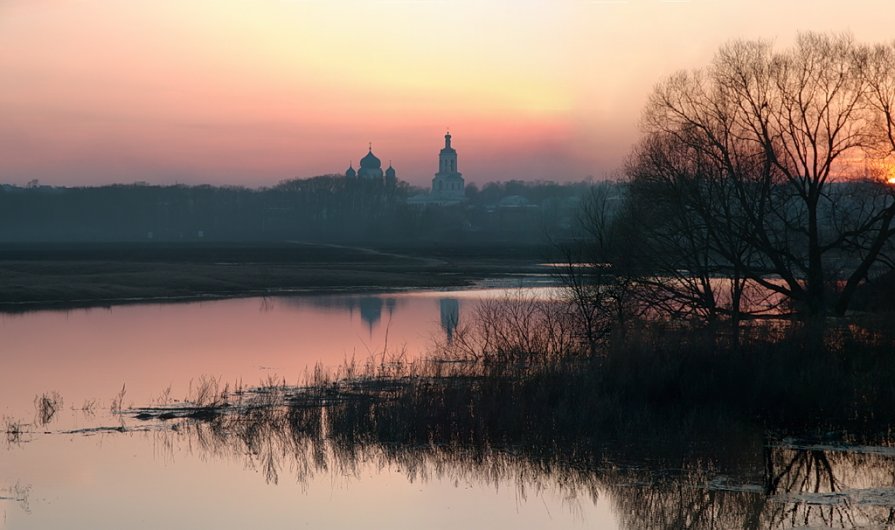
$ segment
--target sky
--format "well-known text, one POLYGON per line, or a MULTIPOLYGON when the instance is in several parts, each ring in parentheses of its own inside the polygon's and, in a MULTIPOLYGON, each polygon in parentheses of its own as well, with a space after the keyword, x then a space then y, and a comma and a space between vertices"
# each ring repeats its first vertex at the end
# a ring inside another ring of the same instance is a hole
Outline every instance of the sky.
POLYGON ((0 183, 23 184, 34 179, 50 185, 89 185, 136 182, 269 186, 283 179, 341 172, 364 156, 371 141, 375 155, 394 166, 400 179, 426 186, 437 169, 437 155, 448 127, 459 156, 458 167, 469 183, 515 179, 572 181, 613 177, 638 138, 640 114, 653 85, 676 71, 706 66, 719 46, 733 39, 773 39, 780 48, 792 43, 798 31, 847 31, 863 42, 884 42, 893 39, 891 0, 866 1, 786 0, 0 0, 0 183))

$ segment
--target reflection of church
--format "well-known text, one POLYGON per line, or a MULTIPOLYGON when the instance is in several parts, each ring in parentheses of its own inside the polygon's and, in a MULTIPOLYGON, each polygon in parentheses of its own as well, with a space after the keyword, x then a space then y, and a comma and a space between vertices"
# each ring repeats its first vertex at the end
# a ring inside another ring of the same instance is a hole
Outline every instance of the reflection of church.
POLYGON ((459 324, 459 300, 452 298, 440 298, 439 303, 441 326, 445 333, 448 344, 452 343, 456 329, 459 324))
POLYGON ((398 306, 407 301, 403 299, 371 295, 369 296, 328 296, 300 298, 287 297, 283 299, 287 304, 298 306, 308 305, 312 307, 334 310, 338 312, 346 311, 353 317, 357 311, 361 320, 365 323, 370 333, 378 326, 385 312, 390 320, 398 306))
POLYGON ((389 167, 383 173, 381 160, 372 153, 372 147, 370 144, 368 152, 360 161, 358 170, 354 169, 351 163, 344 176, 349 179, 384 182, 389 185, 394 185, 396 182, 396 172, 390 163, 389 167))
POLYGON ((385 298, 374 296, 360 297, 358 305, 360 314, 362 320, 367 323, 370 333, 372 333, 373 328, 377 326, 382 317, 383 306, 388 312, 390 319, 395 309, 398 302, 393 298, 385 298))

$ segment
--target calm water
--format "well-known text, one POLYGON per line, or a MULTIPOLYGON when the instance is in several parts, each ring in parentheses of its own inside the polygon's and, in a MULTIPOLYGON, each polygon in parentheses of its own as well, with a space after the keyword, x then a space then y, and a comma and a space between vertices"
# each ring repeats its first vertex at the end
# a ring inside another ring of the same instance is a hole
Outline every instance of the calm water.
POLYGON ((434 341, 446 336, 479 298, 503 293, 498 290, 423 292, 376 296, 331 296, 228 300, 203 303, 122 306, 105 309, 39 312, 0 316, 0 417, 23 425, 23 434, 0 440, 0 528, 347 528, 475 528, 616 527, 610 506, 601 500, 569 498, 560 486, 545 484, 525 492, 513 476, 496 476, 486 481, 435 469, 407 469, 403 464, 375 458, 354 460, 351 469, 335 467, 300 476, 288 461, 274 484, 261 468, 242 456, 213 451, 188 434, 160 432, 130 418, 109 414, 123 387, 123 407, 186 397, 204 376, 253 387, 273 376, 295 384, 319 363, 333 368, 352 358, 362 361, 385 350, 411 358, 424 354, 434 341), (34 399, 45 393, 62 397, 62 408, 43 426, 34 399))
POLYGON ((640 433, 606 447, 518 447, 512 442, 501 446, 399 447, 358 440, 350 442, 306 438, 293 417, 264 417, 253 425, 261 435, 237 438, 206 424, 144 422, 109 411, 119 401, 124 408, 183 399, 209 378, 250 387, 274 379, 298 384, 316 364, 334 368, 353 358, 361 361, 385 351, 418 357, 467 319, 478 300, 504 294, 500 289, 466 291, 229 300, 204 303, 149 305, 0 316, 0 414, 6 434, 0 441, 0 528, 415 528, 787 528, 804 527, 887 528, 895 518, 895 450, 883 445, 855 447, 788 439, 771 441, 758 431, 729 432, 701 447, 697 444, 680 451, 640 439, 640 433), (37 400, 42 395, 61 397, 59 410, 49 418, 40 416, 37 400), (769 478, 777 485, 772 493, 767 490, 769 478))

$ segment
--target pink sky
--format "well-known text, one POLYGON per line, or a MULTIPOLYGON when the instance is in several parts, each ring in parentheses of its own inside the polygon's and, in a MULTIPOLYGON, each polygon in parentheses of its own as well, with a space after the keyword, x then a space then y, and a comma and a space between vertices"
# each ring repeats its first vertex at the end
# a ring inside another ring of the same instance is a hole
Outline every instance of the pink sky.
POLYGON ((616 172, 637 136, 640 111, 653 84, 676 70, 705 65, 719 46, 732 38, 770 38, 785 47, 799 30, 850 31, 862 42, 880 42, 891 38, 889 1, 839 1, 701 0, 257 0, 0 0, 0 182, 22 184, 34 178, 49 184, 75 185, 133 181, 265 185, 287 178, 341 172, 365 154, 368 141, 386 164, 391 160, 402 179, 424 186, 431 178, 446 127, 451 127, 461 170, 469 181, 601 178, 616 172))

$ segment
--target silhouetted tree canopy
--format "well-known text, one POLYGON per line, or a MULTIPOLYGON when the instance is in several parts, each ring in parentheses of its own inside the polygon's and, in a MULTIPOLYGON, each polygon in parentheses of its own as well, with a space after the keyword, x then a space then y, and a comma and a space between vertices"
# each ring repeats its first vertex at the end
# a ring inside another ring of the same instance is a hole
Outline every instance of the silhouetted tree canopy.
POLYGON ((892 242, 895 205, 890 169, 895 163, 895 45, 859 45, 849 35, 801 34, 792 48, 780 51, 761 41, 736 41, 721 48, 708 68, 673 75, 655 87, 643 115, 644 136, 628 162, 627 220, 637 222, 636 234, 628 234, 628 250, 641 266, 660 274, 649 280, 660 304, 671 309, 689 308, 707 317, 778 310, 781 302, 796 312, 813 315, 846 311, 857 287, 880 270, 892 242))
POLYGON ((133 184, 92 187, 53 187, 32 183, 25 187, 0 185, 0 241, 240 241, 299 239, 321 241, 341 240, 379 242, 418 240, 430 241, 499 240, 530 242, 543 240, 546 234, 562 236, 572 230, 575 209, 587 186, 584 182, 567 184, 514 182, 485 184, 481 193, 472 185, 466 202, 454 205, 408 204, 407 198, 422 191, 400 181, 392 184, 326 175, 309 178, 285 180, 270 188, 253 189, 238 187, 133 184), (525 200, 501 203, 511 195, 525 200))

